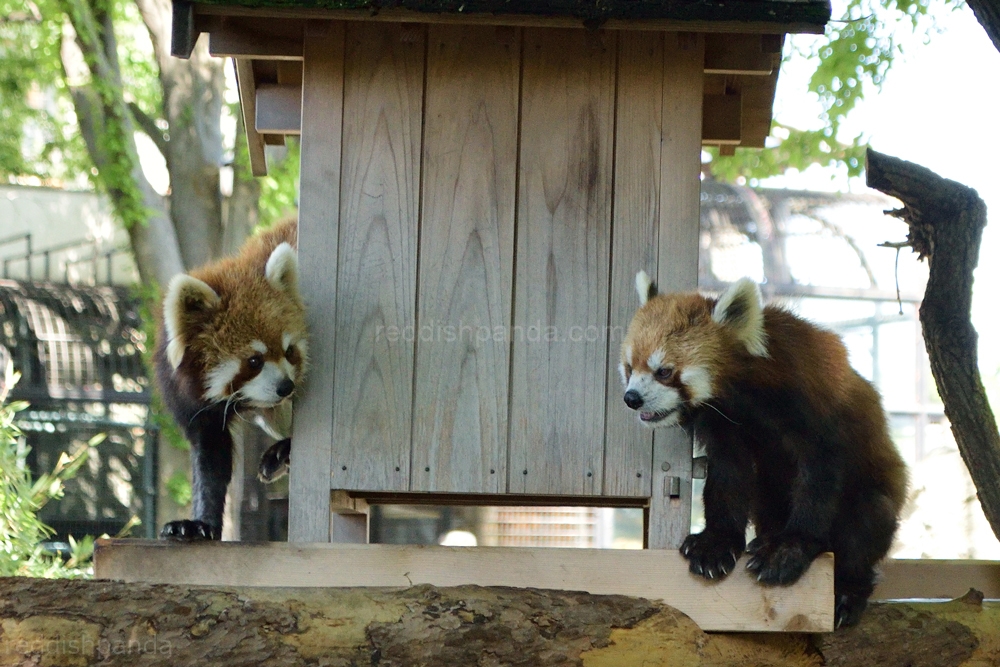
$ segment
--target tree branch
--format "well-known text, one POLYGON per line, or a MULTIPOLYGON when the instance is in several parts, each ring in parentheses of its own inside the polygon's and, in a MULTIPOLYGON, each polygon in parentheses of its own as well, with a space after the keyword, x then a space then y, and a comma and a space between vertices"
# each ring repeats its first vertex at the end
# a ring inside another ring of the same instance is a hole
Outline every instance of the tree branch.
POLYGON ((973 272, 977 265, 983 229, 986 223, 986 207, 975 191, 959 183, 942 178, 926 168, 867 149, 867 186, 902 200, 904 208, 890 213, 909 224, 908 240, 921 259, 926 258, 929 265, 929 278, 919 315, 932 372, 957 444, 977 489, 984 513, 995 535, 1000 539, 1000 435, 979 374, 977 354, 977 334, 971 322, 973 272))
POLYGON ((1000 0, 968 0, 968 4, 972 9, 977 19, 981 24, 997 50, 1000 51, 1000 0))
POLYGON ((128 102, 127 106, 140 130, 152 140, 162 155, 166 158, 168 147, 168 140, 165 134, 157 125, 155 120, 147 114, 134 102, 128 102))

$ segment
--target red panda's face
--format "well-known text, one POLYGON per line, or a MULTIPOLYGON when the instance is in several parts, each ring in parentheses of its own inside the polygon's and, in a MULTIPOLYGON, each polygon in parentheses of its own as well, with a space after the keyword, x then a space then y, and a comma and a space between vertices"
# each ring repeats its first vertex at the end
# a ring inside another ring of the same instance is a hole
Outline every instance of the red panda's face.
POLYGON ((665 426, 683 423, 691 411, 710 401, 742 355, 767 356, 759 294, 756 285, 748 280, 736 283, 717 302, 697 294, 656 294, 654 287, 642 272, 636 279, 642 305, 633 318, 621 348, 620 372, 625 390, 624 401, 629 408, 636 410, 641 423, 648 426, 665 426))
POLYGON ((200 274, 215 287, 192 275, 182 274, 171 281, 164 304, 164 318, 167 340, 166 356, 175 373, 192 375, 204 401, 240 404, 255 408, 271 408, 290 397, 303 380, 307 361, 305 311, 297 290, 295 251, 285 242, 273 251, 265 267, 244 267, 237 264, 225 264, 200 274))
POLYGON ((303 365, 306 358, 306 342, 302 334, 283 330, 280 339, 271 335, 267 341, 259 338, 252 339, 231 355, 224 352, 222 357, 206 368, 203 398, 209 402, 230 401, 258 408, 273 407, 293 394, 303 375, 303 365))

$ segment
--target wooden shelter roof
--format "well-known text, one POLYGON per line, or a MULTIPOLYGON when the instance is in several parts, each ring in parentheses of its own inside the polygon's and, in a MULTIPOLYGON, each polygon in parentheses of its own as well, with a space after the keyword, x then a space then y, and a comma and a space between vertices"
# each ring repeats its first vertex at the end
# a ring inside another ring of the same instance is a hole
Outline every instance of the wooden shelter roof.
POLYGON ((596 27, 607 21, 661 21, 754 22, 799 25, 806 31, 811 27, 819 31, 830 18, 831 8, 827 0, 494 0, 200 0, 194 5, 295 10, 362 11, 372 15, 385 11, 401 10, 427 15, 450 15, 470 16, 481 15, 539 17, 568 17, 586 22, 589 26, 596 27))

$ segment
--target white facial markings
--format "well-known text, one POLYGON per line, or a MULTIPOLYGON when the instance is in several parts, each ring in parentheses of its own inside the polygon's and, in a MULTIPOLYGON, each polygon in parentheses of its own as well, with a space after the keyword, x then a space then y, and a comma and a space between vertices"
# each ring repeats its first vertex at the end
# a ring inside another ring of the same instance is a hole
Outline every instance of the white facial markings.
POLYGON ((206 375, 206 386, 203 398, 210 401, 221 400, 227 396, 229 386, 241 369, 241 362, 236 359, 229 359, 222 362, 208 371, 206 375))
POLYGON ((625 363, 619 363, 619 370, 622 382, 623 385, 627 386, 628 382, 628 377, 626 371, 626 367, 625 363))
POLYGON ((658 370, 663 367, 665 356, 665 352, 658 349, 651 354, 647 361, 647 364, 652 371, 658 370))
POLYGON ((626 391, 635 391, 642 397, 643 403, 637 412, 641 423, 646 426, 652 427, 677 424, 679 417, 677 410, 681 405, 682 401, 680 393, 676 388, 664 386, 660 382, 656 381, 651 373, 634 371, 626 387, 626 391), (649 415, 665 415, 665 417, 658 420, 649 421, 649 415), (643 415, 647 415, 647 419, 643 419, 643 415))
POLYGON ((712 386, 712 379, 709 372, 706 368, 699 366, 693 366, 684 369, 680 374, 680 378, 683 384, 687 386, 690 394, 690 401, 692 405, 697 405, 711 399, 713 395, 712 386))
POLYGON ((268 350, 267 345, 259 340, 254 340, 250 342, 250 347, 255 351, 261 354, 266 354, 268 350))
POLYGON ((279 363, 280 367, 287 377, 294 382, 296 379, 296 370, 294 366, 286 359, 282 358, 279 363))
POLYGON ((240 391, 241 397, 247 400, 253 407, 270 407, 281 402, 284 398, 277 394, 277 386, 289 376, 278 363, 267 361, 255 377, 243 385, 240 391))

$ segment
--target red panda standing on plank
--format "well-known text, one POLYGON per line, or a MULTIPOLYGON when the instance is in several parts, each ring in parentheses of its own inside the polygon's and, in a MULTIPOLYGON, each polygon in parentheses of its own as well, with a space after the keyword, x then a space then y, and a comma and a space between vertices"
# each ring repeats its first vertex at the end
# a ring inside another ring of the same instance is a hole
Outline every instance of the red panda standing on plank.
POLYGON ((191 444, 192 474, 192 519, 166 523, 160 537, 191 540, 220 538, 226 493, 232 474, 234 437, 251 419, 276 438, 284 438, 265 454, 280 463, 288 461, 290 400, 305 375, 307 356, 305 309, 297 287, 296 222, 290 219, 248 240, 238 254, 172 279, 166 292, 155 357, 156 376, 164 401, 191 444))
POLYGON ((836 626, 856 624, 874 588, 875 566, 889 550, 907 490, 907 469, 889 436, 886 417, 876 390, 850 367, 846 349, 837 335, 819 328, 776 306, 762 307, 758 286, 747 278, 734 284, 716 300, 695 293, 660 295, 644 272, 637 274, 636 284, 642 306, 635 314, 622 345, 620 368, 625 389, 624 400, 646 426, 693 426, 707 452, 708 468, 704 491, 706 529, 685 539, 680 550, 693 573, 711 579, 727 576, 745 549, 751 556, 746 566, 765 585, 794 584, 818 554, 833 550, 835 559, 836 626), (747 546, 745 540, 748 521, 753 521, 757 537, 747 546))

